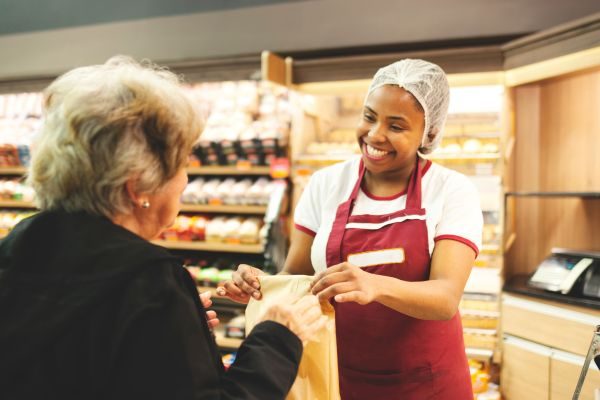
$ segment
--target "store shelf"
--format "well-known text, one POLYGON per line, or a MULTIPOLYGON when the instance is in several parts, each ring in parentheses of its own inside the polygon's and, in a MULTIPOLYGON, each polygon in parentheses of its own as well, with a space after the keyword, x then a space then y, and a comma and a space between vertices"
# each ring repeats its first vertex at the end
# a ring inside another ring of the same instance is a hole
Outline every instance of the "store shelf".
POLYGON ((241 345, 243 341, 243 339, 231 338, 225 337, 222 332, 215 332, 215 336, 217 344, 220 348, 225 349, 237 350, 241 345))
POLYGON ((294 158, 294 162, 295 164, 315 166, 325 166, 341 162, 346 161, 351 158, 361 154, 345 154, 343 155, 300 155, 294 158))
POLYGON ((475 153, 473 154, 432 154, 424 157, 433 161, 463 161, 496 160, 500 159, 500 153, 475 153))
POLYGON ((11 166, 9 167, 0 167, 0 175, 23 175, 27 172, 27 168, 23 166, 11 166))
POLYGON ((32 209, 36 209, 36 207, 33 203, 25 201, 15 200, 0 200, 0 208, 21 208, 32 209))
POLYGON ((218 213, 245 214, 265 214, 268 206, 242 205, 216 205, 194 204, 181 204, 181 211, 185 212, 218 213))
POLYGON ((515 275, 504 285, 503 290, 504 292, 523 295, 544 300, 549 300, 572 305, 585 307, 597 310, 600 310, 600 299, 588 297, 567 295, 561 293, 548 291, 531 287, 527 283, 531 275, 515 275))
POLYGON ((253 175, 270 176, 270 166, 253 166, 248 168, 244 168, 235 166, 205 166, 203 167, 188 167, 187 170, 188 175, 253 175))
POLYGON ((198 242, 186 241, 174 241, 156 240, 152 243, 166 248, 176 250, 186 250, 199 251, 218 252, 240 253, 257 254, 261 254, 265 251, 263 245, 259 244, 249 245, 251 244, 234 244, 226 243, 206 242, 196 241, 198 242))
POLYGON ((513 191, 511 192, 506 192, 505 194, 506 196, 523 197, 570 197, 593 198, 600 198, 600 192, 596 191, 589 192, 569 191, 545 191, 541 192, 537 191, 513 191))
POLYGON ((468 358, 471 359, 487 362, 488 361, 492 358, 494 353, 493 350, 488 349, 484 349, 468 347, 464 349, 466 353, 468 358))
POLYGON ((480 250, 481 253, 490 253, 494 254, 499 252, 500 250, 500 246, 496 244, 483 244, 480 250))

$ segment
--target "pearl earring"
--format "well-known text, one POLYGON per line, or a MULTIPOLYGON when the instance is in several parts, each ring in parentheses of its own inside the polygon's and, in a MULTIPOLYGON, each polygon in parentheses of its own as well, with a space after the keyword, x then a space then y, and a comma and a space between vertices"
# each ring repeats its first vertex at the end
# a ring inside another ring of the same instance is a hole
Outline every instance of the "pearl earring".
POLYGON ((144 200, 141 204, 141 207, 145 209, 149 208, 150 206, 150 202, 148 200, 144 200))

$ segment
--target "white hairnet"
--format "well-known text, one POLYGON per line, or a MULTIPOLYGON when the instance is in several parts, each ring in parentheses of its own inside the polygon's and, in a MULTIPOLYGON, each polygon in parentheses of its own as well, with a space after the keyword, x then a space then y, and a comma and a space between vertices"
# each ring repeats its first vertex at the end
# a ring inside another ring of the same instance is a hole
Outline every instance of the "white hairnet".
POLYGON ((445 73, 438 65, 419 59, 403 59, 378 70, 373 79, 368 90, 367 97, 376 89, 384 85, 396 85, 411 93, 417 100, 423 108, 425 121, 423 138, 419 151, 424 154, 431 153, 438 145, 442 136, 442 130, 446 119, 449 102, 449 86, 445 73))

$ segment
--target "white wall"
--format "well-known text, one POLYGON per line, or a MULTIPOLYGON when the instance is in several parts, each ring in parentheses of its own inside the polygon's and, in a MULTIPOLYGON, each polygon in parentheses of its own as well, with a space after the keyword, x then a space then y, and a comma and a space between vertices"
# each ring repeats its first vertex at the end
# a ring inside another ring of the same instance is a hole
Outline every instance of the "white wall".
POLYGON ((341 0, 315 0, 261 6, 232 10, 211 12, 29 33, 0 36, 0 80, 57 74, 78 65, 100 62, 117 53, 164 62, 247 54, 257 54, 262 50, 291 51, 438 40, 513 34, 535 31, 600 11, 600 3, 594 0, 341 0))

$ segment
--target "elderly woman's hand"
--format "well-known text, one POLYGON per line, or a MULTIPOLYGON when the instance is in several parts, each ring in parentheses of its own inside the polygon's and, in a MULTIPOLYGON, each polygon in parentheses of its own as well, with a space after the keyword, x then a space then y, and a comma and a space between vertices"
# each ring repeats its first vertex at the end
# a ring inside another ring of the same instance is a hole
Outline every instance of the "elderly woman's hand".
MULTIPOLYGON (((215 311, 211 310, 206 311, 206 316, 208 324, 211 329, 216 327, 220 322, 215 311)), ((200 298, 203 305, 205 309, 208 309, 211 305, 212 307, 211 292, 207 291, 200 294, 200 298)))
POLYGON ((304 345, 313 338, 316 333, 325 326, 327 319, 322 313, 319 301, 315 295, 307 295, 302 297, 290 305, 286 304, 276 304, 270 307, 262 317, 262 321, 270 320, 286 326, 291 331, 298 336, 304 345))
POLYGON ((264 275, 264 272, 257 268, 242 263, 232 275, 232 280, 225 281, 223 285, 217 288, 217 294, 220 296, 227 296, 232 300, 240 303, 247 304, 249 301, 251 296, 259 301, 262 297, 259 281, 257 277, 260 275, 264 275))

